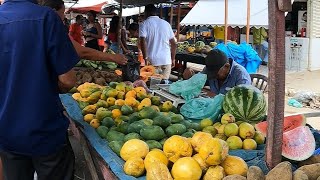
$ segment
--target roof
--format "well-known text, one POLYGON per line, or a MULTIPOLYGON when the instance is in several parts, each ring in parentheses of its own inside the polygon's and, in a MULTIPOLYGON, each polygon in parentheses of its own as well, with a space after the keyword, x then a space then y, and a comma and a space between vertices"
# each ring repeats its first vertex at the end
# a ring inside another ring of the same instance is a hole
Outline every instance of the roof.
MULTIPOLYGON (((225 0, 199 0, 197 3, 180 23, 182 25, 189 25, 212 26, 224 26, 225 12, 225 0)), ((228 11, 228 25, 232 27, 242 27, 246 26, 247 22, 247 0, 229 0, 228 11)), ((261 27, 268 28, 268 0, 251 0, 250 25, 252 27, 261 27)))

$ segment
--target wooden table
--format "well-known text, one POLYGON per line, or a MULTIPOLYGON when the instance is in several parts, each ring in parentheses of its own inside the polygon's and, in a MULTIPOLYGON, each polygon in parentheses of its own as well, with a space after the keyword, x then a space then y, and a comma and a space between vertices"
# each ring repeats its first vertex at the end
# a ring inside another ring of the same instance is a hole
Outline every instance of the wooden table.
POLYGON ((188 62, 198 64, 205 65, 205 61, 206 55, 202 54, 194 53, 192 54, 188 53, 184 53, 178 52, 175 57, 176 61, 176 67, 177 67, 173 73, 175 75, 181 78, 184 71, 187 67, 187 64, 188 62))

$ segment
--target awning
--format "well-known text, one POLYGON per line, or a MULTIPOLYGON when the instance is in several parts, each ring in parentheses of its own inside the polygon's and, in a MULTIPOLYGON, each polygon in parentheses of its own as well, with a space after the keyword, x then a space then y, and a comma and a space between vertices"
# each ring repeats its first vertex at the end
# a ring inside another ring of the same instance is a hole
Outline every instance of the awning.
MULTIPOLYGON (((182 25, 186 25, 215 26, 224 26, 225 8, 225 0, 199 0, 197 3, 180 23, 182 25)), ((229 0, 228 13, 228 26, 234 27, 239 26, 237 27, 242 27, 246 26, 247 22, 247 0, 229 0)), ((250 26, 259 28, 260 27, 268 28, 268 0, 251 0, 251 4, 250 8, 251 10, 250 15, 250 26)))
POLYGON ((101 7, 109 2, 106 0, 79 0, 78 2, 74 3, 65 3, 66 9, 69 11, 82 12, 86 12, 92 10, 97 12, 101 12, 101 7))

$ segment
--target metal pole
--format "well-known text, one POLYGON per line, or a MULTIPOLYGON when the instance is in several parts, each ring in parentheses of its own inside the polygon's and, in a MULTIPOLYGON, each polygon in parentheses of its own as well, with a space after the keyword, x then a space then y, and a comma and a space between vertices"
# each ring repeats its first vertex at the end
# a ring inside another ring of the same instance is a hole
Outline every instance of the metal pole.
POLYGON ((120 46, 121 41, 121 37, 122 23, 122 12, 123 4, 123 0, 120 0, 120 4, 119 15, 118 32, 118 38, 117 36, 118 42, 118 52, 116 53, 120 53, 121 52, 120 48, 121 50, 121 44, 120 46))
POLYGON ((246 27, 247 25, 246 30, 246 41, 249 45, 250 30, 250 17, 251 5, 250 0, 247 0, 247 23, 246 27))
POLYGON ((180 30, 180 26, 181 12, 181 3, 179 0, 178 9, 177 24, 177 40, 179 43, 180 36, 179 38, 180 30))
POLYGON ((228 0, 225 0, 225 25, 224 26, 225 32, 224 41, 226 45, 227 42, 228 28, 228 0))
POLYGON ((283 129, 283 125, 285 94, 285 16, 284 11, 280 11, 278 5, 278 0, 268 0, 269 24, 269 68, 268 91, 268 119, 267 117, 268 125, 267 139, 266 150, 266 161, 269 168, 275 167, 282 159, 282 145, 283 129))

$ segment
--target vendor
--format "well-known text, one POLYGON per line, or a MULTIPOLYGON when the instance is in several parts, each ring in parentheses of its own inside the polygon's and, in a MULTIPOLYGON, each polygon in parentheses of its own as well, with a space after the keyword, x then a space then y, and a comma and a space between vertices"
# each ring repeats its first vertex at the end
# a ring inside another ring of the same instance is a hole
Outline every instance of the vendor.
MULTIPOLYGON (((209 86, 211 91, 215 94, 226 94, 229 89, 235 86, 242 84, 246 84, 251 85, 251 80, 250 76, 244 67, 239 64, 232 59, 228 59, 226 54, 219 50, 215 49, 210 51, 207 56, 205 60, 206 66, 202 72, 207 74, 209 86)), ((188 79, 194 75, 194 70, 187 68, 183 74, 183 79, 188 79)))

